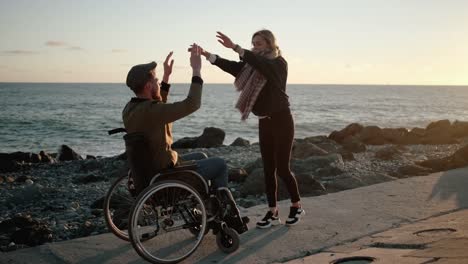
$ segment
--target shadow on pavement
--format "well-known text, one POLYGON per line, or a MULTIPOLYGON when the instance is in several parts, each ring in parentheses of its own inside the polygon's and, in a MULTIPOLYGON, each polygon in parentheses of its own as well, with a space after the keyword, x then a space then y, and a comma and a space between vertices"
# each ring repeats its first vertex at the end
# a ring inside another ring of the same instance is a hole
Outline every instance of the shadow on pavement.
POLYGON ((289 228, 285 226, 281 226, 279 227, 274 227, 269 230, 256 229, 252 229, 246 233, 241 236, 241 246, 238 251, 228 255, 218 250, 215 252, 198 261, 197 263, 209 263, 215 259, 218 263, 242 263, 242 260, 248 256, 256 254, 256 252, 273 241, 279 239, 288 232, 289 228))
POLYGON ((468 208, 468 173, 466 173, 466 168, 461 169, 451 170, 443 173, 434 187, 431 194, 428 198, 429 201, 436 198, 443 200, 447 200, 451 198, 455 198, 457 205, 461 208, 468 208))

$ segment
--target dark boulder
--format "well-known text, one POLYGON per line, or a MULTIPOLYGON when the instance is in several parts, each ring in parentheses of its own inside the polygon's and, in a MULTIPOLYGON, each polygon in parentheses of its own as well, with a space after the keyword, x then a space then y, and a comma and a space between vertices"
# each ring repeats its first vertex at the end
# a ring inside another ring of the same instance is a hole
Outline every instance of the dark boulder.
POLYGON ((27 176, 24 175, 16 177, 15 182, 23 183, 27 181, 25 180, 31 179, 31 176, 27 176))
POLYGON ((441 171, 459 168, 463 167, 468 166, 468 145, 467 145, 457 150, 453 155, 446 157, 442 158, 423 161, 417 163, 418 165, 432 169, 434 171, 441 171))
POLYGON ((248 174, 247 173, 244 169, 240 168, 230 168, 228 171, 228 180, 234 182, 244 182, 248 174))
POLYGON ((249 144, 251 143, 247 140, 240 137, 239 137, 235 139, 230 146, 241 146, 243 147, 251 145, 249 144))
POLYGON ((357 137, 362 142, 369 145, 381 145, 386 143, 386 141, 384 137, 382 129, 377 126, 365 126, 361 131, 357 137))
POLYGON ((383 160, 391 160, 396 159, 400 154, 401 156, 401 151, 399 147, 394 146, 390 146, 379 150, 375 153, 375 157, 378 159, 383 160))
POLYGON ((441 120, 433 122, 432 122, 426 127, 426 131, 433 130, 450 130, 451 124, 449 120, 441 120))
POLYGON ((244 168, 248 175, 249 173, 249 175, 256 169, 263 168, 263 162, 262 158, 257 158, 257 160, 246 165, 244 168))
POLYGON ((307 158, 311 156, 321 156, 326 155, 329 153, 323 149, 312 143, 310 143, 304 140, 296 139, 294 143, 293 142, 292 152, 292 156, 293 158, 302 159, 307 158))
POLYGON ((213 127, 207 127, 209 128, 205 128, 201 136, 199 137, 198 138, 196 143, 198 148, 209 148, 222 146, 225 136, 225 132, 221 129, 213 127))
POLYGON ((337 153, 333 153, 325 156, 312 156, 306 159, 300 160, 295 159, 291 160, 291 167, 294 172, 298 174, 303 174, 312 173, 316 174, 316 171, 320 169, 322 170, 326 170, 334 174, 332 175, 340 174, 344 168, 343 160, 341 155, 337 153), (328 167, 334 167, 333 169, 328 167))
POLYGON ((20 170, 22 167, 21 165, 25 163, 35 163, 40 162, 40 157, 38 154, 23 152, 14 152, 12 153, 0 153, 0 172, 12 172, 20 170))
POLYGON ((31 153, 31 157, 30 162, 33 163, 40 163, 41 161, 41 156, 39 154, 31 153))
POLYGON ((30 163, 32 159, 31 157, 33 153, 22 152, 18 151, 19 152, 15 152, 8 154, 7 153, 9 159, 20 163, 22 162, 26 163, 30 163))
POLYGON ((4 172, 2 173, 9 172, 13 172, 18 171, 22 168, 21 167, 17 162, 12 160, 8 160, 0 159, 0 172, 4 172))
POLYGON ((410 132, 415 134, 416 135, 421 136, 419 137, 424 137, 426 134, 426 130, 423 128, 414 127, 410 132))
POLYGON ((328 138, 333 140, 339 143, 342 143, 346 137, 354 136, 362 131, 364 127, 360 124, 356 123, 352 123, 340 131, 334 131, 330 134, 328 138))
POLYGON ((69 146, 65 145, 61 145, 59 149, 58 158, 56 158, 60 161, 67 161, 78 160, 82 160, 82 157, 78 154, 72 149, 69 146))
POLYGON ((29 246, 33 246, 40 245, 44 243, 52 241, 52 231, 45 222, 41 222, 37 220, 32 219, 30 215, 18 214, 12 218, 5 220, 0 223, 0 234, 9 237, 9 240, 17 244, 25 244, 29 246))
POLYGON ((341 155, 343 160, 346 161, 354 161, 355 159, 354 155, 353 153, 349 151, 344 149, 340 149, 337 153, 341 155))
POLYGON ((450 162, 450 158, 446 157, 444 158, 433 159, 417 162, 416 163, 417 165, 432 169, 435 172, 447 170, 449 170, 451 165, 450 162))
POLYGON ((196 148, 197 146, 196 141, 197 143, 197 137, 185 137, 183 138, 182 138, 173 143, 171 147, 174 149, 192 148, 196 148))
POLYGON ((341 147, 337 142, 333 140, 328 138, 327 136, 314 136, 310 137, 303 138, 304 142, 305 142, 313 144, 329 153, 333 153, 338 151, 341 147))
POLYGON ((352 153, 356 153, 365 152, 366 150, 366 146, 362 142, 358 140, 354 137, 347 137, 342 143, 343 149, 352 153))
POLYGON ((386 143, 395 144, 402 144, 402 143, 409 132, 408 131, 406 128, 383 128, 382 131, 382 135, 386 143))
POLYGON ((395 142, 395 144, 404 145, 409 145, 422 144, 422 139, 423 141, 424 136, 419 133, 421 132, 415 132, 412 130, 404 135, 395 142))
POLYGON ((40 151, 39 154, 40 158, 42 163, 53 163, 55 161, 53 157, 45 152, 44 151, 40 151))
POLYGON ((20 229, 14 232, 11 236, 11 241, 17 244, 25 244, 29 246, 35 246, 43 244, 48 242, 52 242, 52 231, 47 224, 43 223, 44 224, 33 225, 35 226, 25 227, 20 229))
POLYGON ((398 167, 397 173, 401 175, 408 176, 418 176, 427 175, 433 172, 432 171, 432 170, 428 168, 414 164, 409 164, 411 165, 406 165, 399 168, 398 167))
POLYGON ((221 129, 212 127, 208 127, 204 129, 204 130, 201 136, 197 137, 185 137, 173 143, 172 146, 173 149, 184 148, 209 148, 222 146, 225 136, 225 132, 221 129))
POLYGON ((452 136, 456 138, 467 137, 468 137, 468 122, 458 121, 458 120, 454 122, 451 127, 452 136))
POLYGON ((459 142, 454 138, 452 136, 453 132, 452 134, 451 124, 449 120, 438 120, 440 121, 433 122, 429 124, 426 128, 425 135, 423 139, 421 141, 422 144, 451 144, 459 142))

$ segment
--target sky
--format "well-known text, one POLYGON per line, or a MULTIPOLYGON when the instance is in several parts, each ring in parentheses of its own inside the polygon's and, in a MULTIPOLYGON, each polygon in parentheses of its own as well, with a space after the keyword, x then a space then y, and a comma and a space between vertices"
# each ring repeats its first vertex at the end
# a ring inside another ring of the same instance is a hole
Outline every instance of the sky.
MULTIPOLYGON (((187 49, 191 43, 197 43, 210 52, 232 60, 239 59, 234 52, 221 46, 216 39, 216 31, 221 31, 242 47, 251 49, 251 35, 259 29, 269 29, 275 34, 289 68, 288 84, 404 84, 427 85, 468 85, 468 1, 464 0, 288 0, 251 1, 195 0, 118 0, 95 1, 87 0, 0 0, 0 82, 95 82, 124 83, 128 71, 132 65, 154 61, 158 62, 157 74, 162 76, 162 62, 169 51, 174 51, 174 68, 170 82, 175 83, 190 83, 191 73, 187 49)), ((204 60, 202 75, 206 83, 232 83, 234 78, 204 60)))

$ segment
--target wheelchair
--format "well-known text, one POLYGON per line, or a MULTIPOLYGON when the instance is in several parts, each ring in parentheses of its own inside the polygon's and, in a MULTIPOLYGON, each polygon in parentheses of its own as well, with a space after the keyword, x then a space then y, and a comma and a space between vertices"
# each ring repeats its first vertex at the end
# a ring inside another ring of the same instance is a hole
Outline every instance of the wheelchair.
MULTIPOLYGON (((104 214, 107 226, 111 232, 119 238, 130 242, 140 256, 151 263, 177 263, 187 258, 195 251, 202 241, 203 237, 211 230, 216 237, 216 242, 220 250, 226 253, 232 253, 238 249, 240 241, 239 235, 247 231, 248 218, 241 218, 233 197, 228 188, 220 188, 216 190, 199 174, 195 170, 197 166, 195 162, 188 162, 154 173, 150 166, 153 156, 146 140, 142 133, 129 133, 124 136, 127 158, 130 169, 127 175, 120 176, 110 187, 104 201, 104 214), (143 177, 148 184, 139 194, 135 188, 134 177, 143 177)), ((125 128, 110 130, 109 134, 125 132, 125 128)))

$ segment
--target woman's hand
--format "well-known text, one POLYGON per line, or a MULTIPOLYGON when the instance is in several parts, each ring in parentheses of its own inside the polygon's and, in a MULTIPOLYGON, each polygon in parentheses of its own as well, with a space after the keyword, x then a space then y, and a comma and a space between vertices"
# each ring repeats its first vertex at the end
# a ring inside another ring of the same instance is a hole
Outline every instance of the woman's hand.
POLYGON ((193 43, 189 49, 189 50, 191 53, 190 60, 190 64, 192 68, 194 77, 195 76, 200 76, 201 66, 202 66, 201 59, 200 54, 201 56, 201 50, 199 46, 197 44, 193 43))
POLYGON ((171 58, 173 54, 172 50, 167 56, 163 64, 164 68, 164 73, 162 82, 169 83, 169 76, 171 75, 173 67, 174 62, 173 58, 171 61, 171 58), (170 64, 169 62, 170 59, 170 64))
POLYGON ((224 47, 232 49, 236 46, 235 45, 228 36, 227 36, 221 32, 217 31, 217 35, 216 37, 218 38, 218 42, 222 44, 224 47))
MULTIPOLYGON (((204 56, 207 60, 211 54, 212 53, 210 53, 202 48, 202 47, 197 45, 198 49, 199 47, 200 53, 200 54, 204 56)), ((189 52, 191 52, 193 45, 191 45, 188 49, 189 52)))

